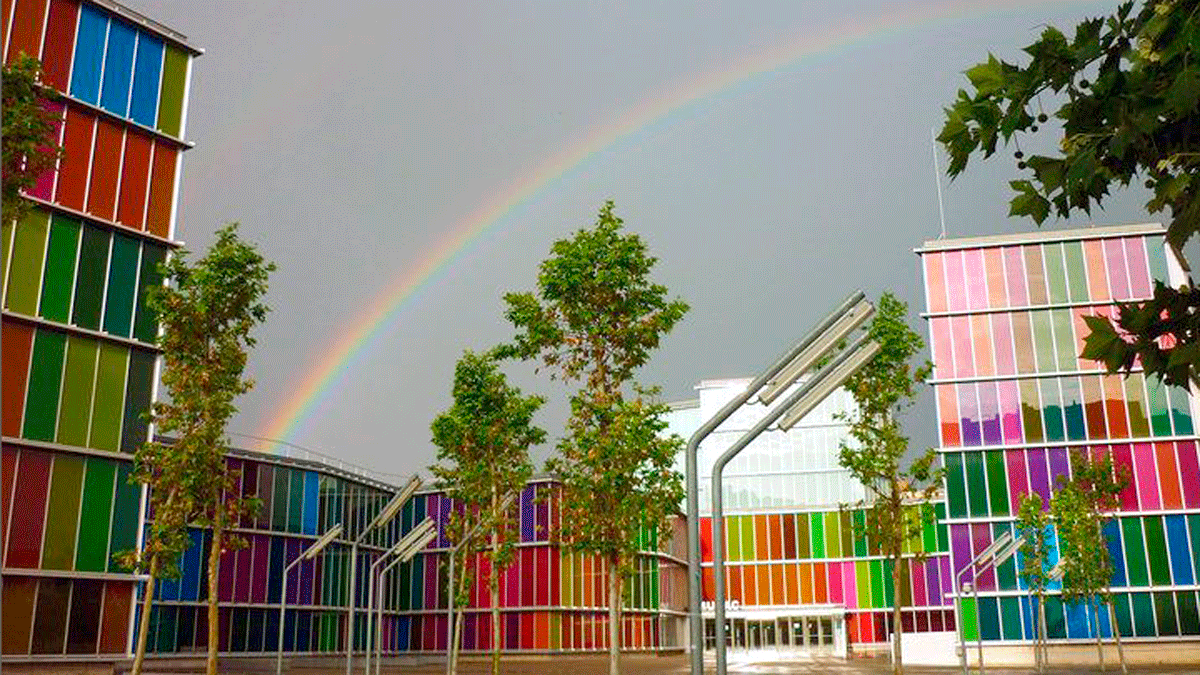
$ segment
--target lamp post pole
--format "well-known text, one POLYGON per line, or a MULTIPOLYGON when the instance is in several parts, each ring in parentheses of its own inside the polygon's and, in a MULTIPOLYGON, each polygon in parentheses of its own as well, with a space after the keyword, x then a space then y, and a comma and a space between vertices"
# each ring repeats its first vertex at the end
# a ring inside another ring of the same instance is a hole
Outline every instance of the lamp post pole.
MULTIPOLYGON (((409 533, 400 544, 395 547, 395 558, 378 572, 382 585, 382 578, 393 568, 397 565, 409 561, 423 548, 437 536, 437 530, 431 519, 427 518, 422 524, 409 533)), ((382 634, 382 597, 372 598, 374 602, 368 608, 368 622, 371 617, 371 612, 375 612, 376 630, 377 634, 382 634)), ((376 675, 381 672, 382 648, 382 639, 375 643, 375 663, 376 675)))
POLYGON ((311 559, 342 533, 343 526, 340 522, 324 534, 299 556, 285 567, 282 574, 282 585, 280 599, 278 640, 277 645, 277 652, 276 675, 282 675, 282 658, 284 637, 285 613, 287 601, 288 572, 300 562, 311 559))
POLYGON ((421 540, 430 530, 436 534, 435 522, 427 517, 407 534, 400 539, 394 546, 383 553, 373 562, 369 570, 369 580, 368 608, 366 627, 367 633, 364 675, 370 675, 372 643, 372 637, 377 645, 381 640, 381 629, 377 626, 372 636, 371 610, 375 606, 376 569, 391 556, 403 554, 417 541, 421 540))

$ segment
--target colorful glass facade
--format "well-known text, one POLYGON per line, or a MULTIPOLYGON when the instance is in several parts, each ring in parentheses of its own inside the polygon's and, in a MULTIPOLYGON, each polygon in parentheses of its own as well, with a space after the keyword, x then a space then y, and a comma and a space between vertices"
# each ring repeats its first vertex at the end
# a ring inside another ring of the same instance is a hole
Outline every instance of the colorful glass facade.
POLYGON ((185 127, 190 60, 199 53, 181 36, 112 2, 69 0, 5 0, 0 9, 5 63, 24 53, 43 62, 43 82, 62 96, 50 105, 63 151, 56 170, 47 172, 27 194, 36 205, 22 221, 3 223, 0 280, 2 288, 3 451, 0 546, 3 563, 1 654, 6 657, 127 653, 135 580, 114 566, 111 554, 136 547, 143 491, 129 484, 129 455, 149 433, 142 416, 153 398, 158 351, 152 344, 158 329, 145 308, 145 289, 162 282, 156 267, 174 246, 175 207, 185 127))
MULTIPOLYGON (((1107 455, 1130 472, 1131 482, 1122 495, 1120 512, 1106 531, 1106 543, 1116 564, 1113 584, 1119 628, 1125 637, 1160 638, 1200 634, 1196 584, 1200 564, 1200 471, 1191 391, 1165 386, 1135 369, 1129 377, 1106 375, 1099 364, 1079 358, 1087 331, 1083 316, 1115 316, 1115 302, 1148 299, 1155 280, 1176 284, 1183 282, 1183 273, 1157 224, 929 242, 920 251, 925 279, 942 458, 946 469, 945 488, 952 571, 957 575, 978 552, 1011 527, 1021 496, 1036 492, 1047 503, 1059 477, 1070 476, 1072 450, 1107 455)), ((979 576, 979 612, 969 597, 961 607, 966 639, 999 642, 1031 639, 1034 629, 1028 595, 1016 573, 1018 561, 1012 560, 979 576)), ((1064 605, 1055 594, 1046 606, 1049 635, 1057 639, 1092 639, 1096 631, 1082 605, 1064 605)), ((1099 633, 1112 637, 1107 615, 1100 616, 1099 633)))

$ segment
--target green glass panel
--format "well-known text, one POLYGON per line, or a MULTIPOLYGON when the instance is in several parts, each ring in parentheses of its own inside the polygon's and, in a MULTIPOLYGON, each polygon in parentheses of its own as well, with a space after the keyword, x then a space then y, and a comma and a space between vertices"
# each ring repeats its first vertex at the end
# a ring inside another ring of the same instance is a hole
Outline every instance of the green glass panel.
POLYGON ((61 444, 79 446, 86 446, 98 352, 98 343, 92 339, 70 335, 67 340, 67 346, 56 440, 61 444))
POLYGON ((155 355, 136 349, 129 351, 129 371, 125 393, 125 401, 122 427, 121 452, 134 452, 146 439, 148 423, 144 416, 149 410, 153 384, 155 355))
POLYGON ((970 642, 977 641, 979 636, 977 619, 977 615, 973 598, 967 597, 960 598, 960 611, 959 616, 961 617, 963 634, 965 641, 970 642))
POLYGON ((1059 369, 1056 359, 1051 324, 1051 316, 1049 311, 1036 311, 1030 313, 1034 336, 1037 373, 1053 372, 1059 369))
POLYGON ((1150 567, 1152 585, 1171 585, 1171 577, 1162 516, 1146 516, 1142 518, 1145 535, 1145 539, 1150 567))
POLYGON ((938 543, 937 551, 941 552, 949 552, 948 533, 948 525, 944 522, 947 518, 945 502, 940 502, 935 505, 935 512, 938 519, 937 531, 938 543))
POLYGON ((1000 623, 998 603, 996 598, 992 597, 981 597, 979 600, 979 616, 980 630, 985 641, 1000 639, 1000 623))
POLYGON ((46 441, 54 441, 66 343, 66 335, 56 331, 38 329, 33 342, 25 410, 23 434, 25 438, 46 441))
POLYGON ((1059 380, 1062 392, 1063 407, 1066 424, 1066 432, 1068 440, 1086 440, 1086 430, 1081 389, 1079 379, 1074 377, 1066 377, 1059 380))
POLYGON ((741 516, 740 530, 742 559, 745 560, 755 560, 755 537, 753 516, 741 516))
POLYGON ((882 560, 873 560, 868 563, 870 574, 870 586, 872 605, 873 608, 881 608, 886 606, 884 593, 883 568, 882 560))
POLYGON ((900 586, 901 592, 900 594, 902 606, 912 606, 913 602, 912 597, 912 587, 911 572, 908 558, 902 558, 900 562, 901 567, 900 580, 900 586))
POLYGON ((1066 438, 1063 412, 1057 379, 1045 379, 1038 382, 1041 395, 1045 437, 1045 441, 1062 441, 1066 438))
POLYGON ((1077 364, 1078 352, 1073 332, 1073 321, 1070 310, 1064 309, 1058 309, 1051 312, 1054 330, 1056 350, 1059 368, 1064 371, 1073 371, 1078 369, 1077 364))
POLYGON ((16 228, 12 222, 2 222, 0 225, 0 298, 6 297, 4 291, 8 277, 8 272, 13 239, 16 228))
POLYGON ((1191 549, 1193 560, 1193 565, 1198 577, 1200 577, 1200 514, 1188 514, 1187 519, 1191 542, 1191 549))
POLYGON ((1173 595, 1169 592, 1158 592, 1153 594, 1153 603, 1155 607, 1156 624, 1158 636, 1171 636, 1179 634, 1173 595))
POLYGON ((883 605, 890 608, 894 605, 895 591, 893 573, 893 566, 891 560, 881 561, 881 573, 883 585, 883 593, 882 597, 883 605))
MULTIPOLYGON (((291 470, 292 477, 290 484, 288 504, 288 531, 294 533, 300 533, 302 528, 303 510, 304 476, 301 471, 291 470)), ((381 528, 381 533, 387 528, 381 528)))
POLYGON ((75 295, 73 310, 73 323, 86 328, 98 330, 100 326, 100 317, 106 280, 111 238, 109 232, 88 226, 83 228, 79 265, 76 278, 75 295))
POLYGON ((1040 442, 1044 440, 1044 436, 1041 417, 1040 398, 1036 381, 1032 380, 1020 380, 1018 384, 1020 395, 1020 402, 1022 419, 1026 442, 1040 442))
POLYGON ((1126 569, 1130 586, 1145 586, 1149 584, 1149 574, 1147 569, 1141 522, 1140 518, 1136 517, 1120 518, 1122 530, 1122 536, 1125 552, 1126 569))
POLYGON ((100 344, 89 443, 89 447, 117 452, 120 445, 122 419, 124 411, 125 389, 129 360, 129 349, 120 345, 105 342, 100 344))
POLYGON ((46 525, 41 565, 44 569, 71 570, 74 555, 76 534, 78 530, 81 487, 83 478, 84 462, 82 457, 66 454, 57 454, 54 459, 48 498, 46 525))
POLYGON ((121 234, 115 234, 113 240, 111 258, 109 269, 104 315, 104 330, 112 334, 128 337, 131 331, 134 299, 140 246, 135 239, 121 234))
POLYGON ((951 518, 963 518, 967 515, 966 494, 966 486, 963 471, 963 460, 962 453, 948 453, 943 456, 946 473, 945 479, 946 483, 947 498, 949 505, 949 513, 951 518))
POLYGON ((1065 612, 1062 600, 1060 596, 1047 596, 1045 604, 1046 626, 1047 628, 1046 633, 1049 638, 1056 639, 1061 639, 1066 638, 1065 612))
POLYGON ((109 550, 110 554, 109 571, 118 571, 118 567, 111 559, 111 555, 122 551, 133 550, 135 546, 141 494, 140 485, 128 483, 132 468, 131 464, 122 462, 117 465, 115 497, 109 550))
POLYGON ((930 553, 937 551, 937 529, 936 516, 932 504, 924 504, 921 506, 922 512, 922 517, 921 552, 930 553))
POLYGON ((1146 390, 1148 396, 1152 429, 1154 436, 1168 436, 1172 434, 1167 401, 1166 388, 1157 377, 1145 378, 1146 390))
POLYGON ((1150 436, 1150 429, 1147 406, 1145 398, 1144 379, 1142 373, 1132 373, 1126 379, 1126 397, 1128 414, 1133 438, 1145 438, 1150 436))
MULTIPOLYGON (((157 651, 161 653, 170 653, 176 651, 176 630, 177 612, 179 608, 175 606, 159 606, 159 629, 157 635, 157 651)), ((191 608, 184 608, 187 612, 191 608)))
POLYGON ((1121 636, 1126 637, 1133 637, 1132 617, 1129 606, 1129 594, 1123 593, 1113 593, 1113 602, 1118 628, 1121 636))
MULTIPOLYGON (((1000 590, 1017 590, 1016 565, 1016 556, 1014 555, 995 567, 997 582, 1000 590)), ((997 523, 993 525, 993 541, 1004 533, 1011 533, 1011 528, 1009 524, 1005 523, 997 523)))
POLYGON ((1146 249, 1149 268, 1152 278, 1166 284, 1169 280, 1168 270, 1164 248, 1164 238, 1157 236, 1145 237, 1146 249))
POLYGON ((1019 640, 1023 638, 1021 614, 1020 609, 1020 599, 1016 597, 1007 596, 1000 598, 1000 610, 1002 638, 1005 640, 1019 640))
POLYGON ((1193 434, 1193 425, 1189 405, 1189 393, 1181 387, 1169 387, 1169 396, 1175 436, 1187 436, 1193 434))
POLYGON ((98 458, 92 457, 87 459, 83 490, 81 512, 86 520, 80 530, 76 553, 75 568, 82 571, 103 572, 106 568, 107 547, 116 468, 113 462, 98 458))
POLYGON ((148 343, 156 341, 158 326, 154 316, 147 306, 147 294, 150 288, 162 286, 163 276, 158 266, 166 261, 166 248, 147 242, 143 244, 138 282, 133 333, 133 338, 148 343))
POLYGON ((869 608, 874 606, 871 602, 871 594, 870 567, 868 561, 855 561, 855 568, 856 590, 859 606, 869 608))
POLYGON ((157 125, 158 130, 166 134, 177 137, 181 136, 181 130, 184 96, 187 75, 188 57, 181 49, 167 44, 164 55, 157 125))
POLYGON ((78 250, 81 225, 78 221, 58 215, 52 217, 47 252, 46 263, 41 295, 40 314, 43 318, 62 323, 68 323, 70 316, 70 304, 73 293, 76 258, 78 250))
POLYGON ((865 528, 865 514, 863 510, 859 509, 852 512, 852 528, 854 532, 854 554, 857 558, 866 556, 868 551, 866 539, 862 534, 865 528))
POLYGON ((1178 614, 1180 632, 1184 635, 1195 635, 1200 634, 1200 610, 1198 612, 1196 591, 1184 591, 1175 594, 1178 614))
POLYGON ((1043 256, 1045 264, 1049 294, 1049 302, 1053 304, 1067 303, 1067 283, 1063 257, 1063 252, 1061 242, 1043 245, 1043 256))
POLYGON ((1090 299, 1087 283, 1082 243, 1078 241, 1064 243, 1064 250, 1068 282, 1069 297, 1071 302, 1083 302, 1090 299))
POLYGON ((841 549, 844 557, 852 557, 854 554, 854 539, 850 512, 845 510, 839 511, 839 527, 841 539, 841 549))
POLYGON ((39 209, 31 209, 17 225, 14 238, 12 259, 5 302, 6 309, 30 316, 36 316, 50 220, 48 213, 39 209))
POLYGON ((988 506, 982 452, 965 452, 964 459, 967 481, 967 492, 970 511, 971 516, 987 516, 988 506))
POLYGON ((826 553, 823 520, 821 513, 809 513, 812 545, 812 557, 816 559, 826 558, 826 553))
POLYGON ((275 531, 285 531, 287 522, 288 494, 290 486, 291 472, 284 470, 278 470, 274 472, 273 496, 272 500, 273 506, 271 529, 275 531))
POLYGON ((989 494, 989 502, 992 516, 1009 515, 1009 502, 1007 488, 1007 475, 1003 453, 999 451, 987 451, 986 456, 986 464, 989 494))
POLYGON ((827 557, 832 558, 839 558, 843 556, 842 552, 840 534, 838 523, 838 512, 828 512, 824 514, 825 552, 827 557))

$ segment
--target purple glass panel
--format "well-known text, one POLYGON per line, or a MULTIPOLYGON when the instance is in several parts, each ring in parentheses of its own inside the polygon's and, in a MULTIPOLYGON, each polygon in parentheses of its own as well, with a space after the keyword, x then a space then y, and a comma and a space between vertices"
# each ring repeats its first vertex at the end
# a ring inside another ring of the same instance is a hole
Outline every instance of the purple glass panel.
POLYGON ((1127 238, 1123 240, 1131 287, 1130 291, 1133 296, 1143 298, 1152 296, 1153 287, 1147 267, 1147 261, 1145 251, 1145 238, 1127 238))
POLYGON ((1004 444, 1018 444, 1024 442, 1021 424, 1018 387, 1016 381, 1006 380, 997 383, 999 399, 999 406, 1004 440, 1004 444))
POLYGON ((952 523, 948 524, 953 568, 955 576, 965 568, 973 557, 969 524, 963 523, 952 523))
POLYGON ((1116 444, 1111 447, 1111 453, 1115 467, 1125 467, 1130 480, 1126 487, 1122 490, 1121 495, 1122 510, 1133 511, 1138 510, 1138 501, 1136 483, 1133 478, 1135 474, 1131 446, 1127 444, 1116 444))
POLYGON ((987 288, 982 250, 978 249, 964 251, 963 256, 967 282, 967 290, 969 309, 986 309, 988 305, 987 288))
POLYGON ((944 259, 947 281, 948 310, 955 311, 968 309, 968 304, 966 296, 966 285, 961 251, 950 251, 945 253, 944 259))
POLYGON ((942 605, 949 604, 948 595, 953 592, 954 582, 951 572, 951 560, 949 556, 944 556, 939 558, 939 577, 941 589, 942 605))
POLYGON ((251 602, 260 603, 265 603, 268 584, 267 578, 271 543, 268 535, 253 535, 253 577, 251 593, 251 602))
POLYGON ((955 369, 951 377, 969 377, 974 375, 972 340, 969 317, 965 316, 956 316, 950 318, 953 344, 955 369))
POLYGON ((979 446, 982 439, 979 418, 979 408, 974 383, 956 385, 959 401, 960 420, 962 431, 962 442, 964 446, 979 446))
POLYGON ((534 486, 527 486, 521 491, 519 500, 520 504, 520 521, 521 525, 520 540, 523 542, 531 542, 536 540, 534 518, 534 486))
POLYGON ((925 569, 926 596, 928 605, 939 606, 943 604, 940 579, 941 574, 940 567, 940 562, 946 558, 943 557, 939 558, 930 558, 926 560, 925 569))
POLYGON ((1182 441, 1175 443, 1183 486, 1185 504, 1186 508, 1200 508, 1200 459, 1197 455, 1197 447, 1195 441, 1182 441))
MULTIPOLYGON (((311 589, 313 582, 313 566, 312 561, 305 561, 295 566, 290 572, 287 602, 291 604, 298 604, 300 600, 300 588, 311 589)), ((302 540, 290 539, 285 542, 285 549, 284 566, 291 564, 301 553, 303 544, 302 540)))
POLYGON ((978 386, 980 417, 982 426, 983 444, 988 445, 998 445, 1002 443, 1000 412, 996 389, 994 382, 980 382, 978 386))
POLYGON ((1046 461, 1045 450, 1040 448, 1031 448, 1026 451, 1029 484, 1030 490, 1038 494, 1042 499, 1044 505, 1048 506, 1050 497, 1050 481, 1046 461))
POLYGON ((550 531, 550 512, 549 493, 550 489, 548 485, 541 485, 538 490, 539 498, 535 501, 536 517, 536 533, 538 541, 545 541, 549 539, 550 531))
MULTIPOLYGON (((973 555, 979 555, 992 541, 991 525, 987 523, 972 523, 971 528, 971 535, 973 546, 973 555)), ((994 568, 990 567, 978 575, 978 586, 980 591, 992 591, 996 589, 994 568)))
POLYGON ((1011 513, 1018 513, 1020 501, 1029 491, 1025 460, 1025 453, 1021 450, 1009 450, 1005 452, 1011 513))
POLYGON ((252 552, 250 548, 244 548, 237 551, 235 555, 236 564, 236 568, 234 572, 234 578, 233 601, 238 602, 248 602, 251 582, 252 560, 252 552))
POLYGON ((1070 469, 1069 454, 1067 449, 1061 447, 1048 450, 1048 456, 1050 471, 1050 479, 1052 487, 1056 487, 1059 483, 1059 479, 1066 481, 1070 479, 1070 469))
POLYGON ((1012 375, 1016 373, 1015 357, 1013 349, 1013 341, 1010 315, 1006 313, 991 314, 992 333, 997 375, 1012 375))
POLYGON ((1140 443, 1133 446, 1133 456, 1135 468, 1135 478, 1141 509, 1146 510, 1152 510, 1159 509, 1161 504, 1157 478, 1157 469, 1153 445, 1146 443, 1140 443))
POLYGON ((1028 294, 1024 269, 1024 257, 1020 246, 1004 247, 1004 255, 1010 307, 1021 307, 1029 305, 1028 294))
POLYGON ((1105 239, 1104 248, 1106 266, 1109 273, 1110 286, 1114 300, 1126 300, 1130 298, 1130 286, 1126 268, 1124 248, 1120 239, 1105 239))

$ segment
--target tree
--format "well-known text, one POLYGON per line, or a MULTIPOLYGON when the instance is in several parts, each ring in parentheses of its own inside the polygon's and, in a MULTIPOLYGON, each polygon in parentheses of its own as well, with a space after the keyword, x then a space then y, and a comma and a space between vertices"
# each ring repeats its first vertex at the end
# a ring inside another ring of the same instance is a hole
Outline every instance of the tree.
MULTIPOLYGON (((188 251, 179 250, 160 268, 168 284, 150 289, 147 302, 161 324, 162 381, 170 400, 153 404, 151 417, 159 433, 176 438, 170 447, 149 442, 139 454, 140 474, 160 502, 186 512, 186 521, 213 530, 208 567, 208 674, 215 675, 219 640, 218 583, 221 552, 245 546, 240 538, 228 535, 227 529, 258 509, 257 499, 242 497, 236 488, 238 475, 225 461, 225 425, 237 410, 233 400, 253 387, 253 381, 243 378, 249 349, 256 344, 251 331, 264 320, 269 309, 262 301, 273 264, 265 261, 254 246, 239 239, 236 223, 220 229, 208 253, 191 265, 187 260, 188 251)), ((147 542, 151 550, 173 551, 173 540, 154 542, 156 528, 151 528, 147 542)), ((163 534, 175 537, 180 517, 171 509, 163 534)), ((149 606, 142 616, 144 637, 149 606)))
MULTIPOLYGON (((999 142, 1018 144, 1013 156, 1028 178, 1009 182, 1015 193, 1010 205, 1010 216, 1030 216, 1040 225, 1052 211, 1061 218, 1102 205, 1112 188, 1141 179, 1153 195, 1145 207, 1153 214, 1169 208, 1171 215, 1166 241, 1180 248, 1200 227, 1200 19, 1195 0, 1148 0, 1134 13, 1132 1, 1121 4, 1112 16, 1083 20, 1070 40, 1056 28, 1046 27, 1038 40, 1024 49, 1030 60, 1022 67, 991 57, 966 71, 974 92, 959 91, 957 100, 945 110, 946 120, 938 138, 950 154, 949 176, 959 176, 973 154, 993 155, 999 142), (1039 131, 1057 135, 1060 154, 1025 156, 1017 140, 1039 131), (1042 108, 1042 94, 1059 107, 1052 113, 1058 124, 1053 128, 1042 108)), ((1185 386, 1196 379, 1200 351, 1200 290, 1156 285, 1152 299, 1142 304, 1123 303, 1115 327, 1105 317, 1090 317, 1084 357, 1103 361, 1111 372, 1129 371, 1139 359, 1147 372, 1157 374, 1169 384, 1185 386)))
MULTIPOLYGON (((890 561, 894 588, 901 588, 904 543, 921 533, 929 509, 912 509, 911 504, 929 502, 942 481, 936 453, 931 448, 904 468, 909 443, 896 414, 913 404, 919 387, 931 373, 932 365, 925 361, 914 366, 909 363, 923 348, 923 340, 907 324, 907 305, 888 292, 880 297, 877 310, 867 332, 881 347, 878 354, 847 380, 846 387, 856 402, 856 410, 840 417, 849 422, 850 441, 841 442, 838 462, 865 487, 867 496, 856 505, 867 512, 858 534, 878 543, 881 554, 890 561)), ((903 673, 901 642, 901 599, 898 591, 893 601, 893 673, 903 673)))
POLYGON ((558 444, 559 455, 547 462, 547 470, 562 480, 561 537, 569 548, 597 555, 606 561, 608 587, 609 673, 619 673, 622 576, 631 570, 638 551, 638 535, 643 528, 661 531, 683 497, 681 476, 671 468, 683 442, 678 436, 662 436, 666 406, 650 401, 656 391, 637 386, 632 378, 665 336, 689 309, 684 301, 667 299, 668 290, 649 278, 655 261, 638 235, 623 233, 623 221, 615 215, 611 200, 601 208, 595 226, 553 244, 551 256, 540 265, 537 293, 506 293, 506 317, 519 330, 513 342, 497 349, 501 356, 540 360, 554 378, 582 383, 572 397, 567 433, 558 444))
POLYGON ((1091 459, 1083 450, 1072 451, 1071 474, 1069 481, 1060 476, 1058 488, 1051 499, 1051 511, 1057 531, 1062 569, 1063 598, 1065 602, 1085 602, 1093 612, 1100 665, 1104 671, 1104 660, 1100 626, 1100 605, 1108 605, 1109 616, 1123 671, 1127 672, 1110 586, 1115 571, 1103 528, 1120 505, 1119 495, 1129 482, 1127 470, 1116 471, 1108 453, 1091 459))
POLYGON ((3 66, 2 97, 2 173, 3 183, 1 199, 3 222, 10 223, 23 217, 32 204, 22 196, 23 191, 32 188, 46 171, 53 169, 61 151, 57 139, 57 120, 46 105, 55 95, 40 84, 41 66, 36 59, 22 53, 3 66))
MULTIPOLYGON (((467 351, 457 363, 452 391, 453 402, 450 408, 436 417, 431 426, 434 444, 438 446, 438 465, 429 467, 459 508, 452 513, 449 530, 452 543, 458 547, 460 559, 455 568, 462 570, 457 589, 451 589, 451 602, 457 605, 465 604, 469 575, 466 561, 479 553, 489 572, 487 579, 491 597, 492 641, 492 674, 499 675, 500 627, 499 594, 500 573, 512 563, 515 553, 515 534, 519 531, 513 509, 504 503, 519 496, 533 472, 528 448, 545 441, 545 431, 532 424, 533 417, 545 400, 537 396, 523 396, 520 390, 510 386, 491 355, 479 355, 467 351)), ((460 612, 454 628, 452 671, 456 672, 462 617, 460 612)))
POLYGON ((1050 520, 1040 495, 1031 492, 1022 497, 1019 506, 1017 520, 1015 524, 1016 534, 1022 541, 1019 551, 1021 558, 1020 575, 1035 600, 1033 611, 1037 625, 1035 641, 1035 658, 1039 674, 1043 672, 1047 662, 1046 646, 1045 593, 1048 580, 1047 564, 1050 554, 1049 536, 1050 520))

